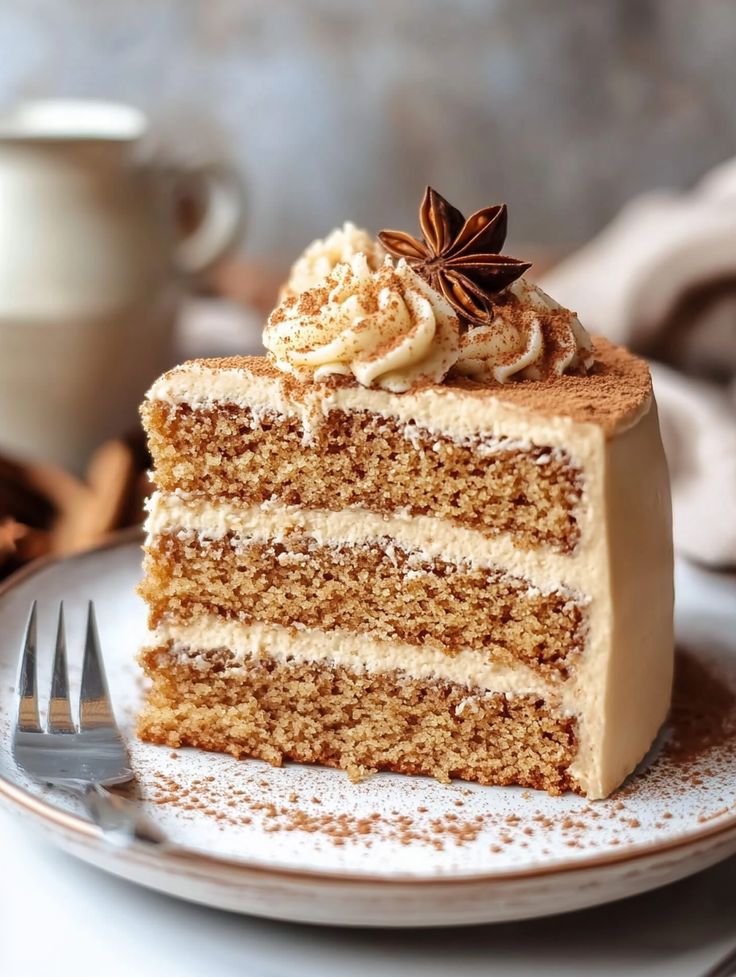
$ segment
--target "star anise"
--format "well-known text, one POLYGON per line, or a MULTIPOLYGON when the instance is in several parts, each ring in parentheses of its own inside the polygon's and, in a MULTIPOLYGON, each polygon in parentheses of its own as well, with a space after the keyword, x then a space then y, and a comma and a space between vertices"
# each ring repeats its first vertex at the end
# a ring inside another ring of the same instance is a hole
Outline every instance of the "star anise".
POLYGON ((395 257, 404 259, 437 290, 441 292, 463 321, 471 325, 485 325, 491 321, 493 314, 492 297, 520 276, 530 267, 529 263, 498 253, 504 244, 507 231, 507 205, 496 205, 479 210, 467 218, 431 187, 427 187, 419 211, 422 241, 403 231, 383 230, 378 236, 385 249, 395 257))

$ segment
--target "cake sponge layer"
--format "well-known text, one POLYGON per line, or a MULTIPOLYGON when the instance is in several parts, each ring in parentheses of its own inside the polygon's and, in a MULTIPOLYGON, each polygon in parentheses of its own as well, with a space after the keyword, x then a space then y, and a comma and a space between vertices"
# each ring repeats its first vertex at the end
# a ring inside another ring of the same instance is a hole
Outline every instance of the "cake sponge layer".
POLYGON ((155 465, 155 478, 159 489, 241 500, 246 505, 272 500, 313 509, 339 509, 356 505, 378 512, 398 512, 439 517, 490 534, 513 533, 517 545, 531 549, 545 547, 564 553, 573 551, 581 535, 577 515, 583 487, 582 474, 563 449, 542 445, 521 445, 509 438, 456 440, 368 412, 330 411, 308 438, 300 418, 251 412, 247 407, 223 404, 213 408, 196 408, 151 400, 144 405, 142 412, 155 465))
POLYGON ((209 541, 190 531, 156 535, 147 543, 146 576, 140 590, 150 608, 150 626, 155 627, 166 617, 188 621, 204 613, 269 624, 349 631, 380 640, 434 647, 452 656, 462 649, 475 650, 487 660, 509 664, 520 661, 544 674, 565 678, 584 642, 585 610, 566 593, 544 593, 520 579, 496 570, 423 559, 420 554, 406 552, 392 541, 344 547, 318 545, 311 537, 295 533, 264 542, 231 535, 209 541))
POLYGON ((484 784, 517 784, 558 794, 576 786, 567 771, 576 753, 575 721, 550 709, 542 698, 529 695, 471 694, 465 686, 411 679, 398 672, 357 673, 343 667, 310 662, 280 663, 267 659, 247 661, 233 668, 226 648, 199 654, 161 646, 143 651, 142 664, 153 684, 139 722, 139 734, 147 741, 177 747, 185 745, 263 759, 275 765, 290 760, 342 768, 356 779, 376 769, 434 776, 443 781, 459 778, 484 784))

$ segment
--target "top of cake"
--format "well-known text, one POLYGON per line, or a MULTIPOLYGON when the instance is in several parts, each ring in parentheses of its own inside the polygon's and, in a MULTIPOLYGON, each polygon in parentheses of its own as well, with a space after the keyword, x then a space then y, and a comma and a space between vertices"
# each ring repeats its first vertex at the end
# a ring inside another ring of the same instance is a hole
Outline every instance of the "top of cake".
POLYGON ((421 239, 400 231, 382 231, 376 240, 349 222, 322 241, 313 242, 296 263, 264 330, 264 343, 274 364, 284 372, 318 383, 333 375, 350 375, 362 385, 399 393, 462 375, 497 384, 586 372, 592 364, 591 339, 575 315, 523 277, 529 263, 499 253, 506 237, 507 213, 503 204, 476 211, 467 219, 433 189, 427 188, 420 209, 421 239))
MULTIPOLYGON (((607 437, 631 427, 649 407, 651 400, 651 380, 646 362, 602 337, 596 337, 592 346, 593 362, 587 373, 545 377, 534 380, 502 384, 458 376, 438 384, 428 384, 402 396, 399 400, 430 395, 437 400, 436 414, 441 414, 439 397, 461 398, 471 405, 473 400, 497 401, 544 418, 565 417, 579 423, 591 423, 600 427, 607 437)), ((319 384, 284 373, 265 356, 232 356, 231 357, 193 360, 176 367, 158 379, 149 392, 148 398, 174 402, 207 401, 214 403, 239 402, 242 390, 254 378, 279 382, 291 401, 305 400, 321 394, 327 399, 340 388, 361 386, 352 376, 334 375, 327 377, 319 384)), ((365 390, 366 403, 386 398, 386 391, 365 390)))
POLYGON ((486 421, 490 410, 516 409, 522 414, 598 425, 608 437, 631 426, 650 407, 651 385, 647 364, 603 339, 592 340, 573 311, 564 308, 523 276, 529 263, 499 253, 506 237, 507 207, 498 205, 481 209, 467 218, 428 186, 420 207, 421 239, 400 231, 381 231, 376 238, 349 222, 310 245, 295 263, 262 335, 268 356, 193 361, 162 377, 148 396, 164 400, 238 403, 254 377, 278 382, 284 399, 324 411, 328 401, 350 403, 353 407, 409 416, 414 402, 423 404, 421 415, 433 427, 464 432, 475 427, 474 402, 482 399, 486 421))

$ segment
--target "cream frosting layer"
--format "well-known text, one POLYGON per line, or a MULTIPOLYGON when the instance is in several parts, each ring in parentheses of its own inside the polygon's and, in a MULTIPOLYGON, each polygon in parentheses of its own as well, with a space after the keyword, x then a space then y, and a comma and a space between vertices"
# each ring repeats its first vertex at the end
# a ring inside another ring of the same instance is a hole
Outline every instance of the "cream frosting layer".
MULTIPOLYGON (((303 426, 305 441, 309 441, 319 426, 332 410, 366 412, 394 420, 410 429, 417 428, 461 442, 507 439, 526 445, 561 447, 567 450, 574 460, 587 454, 585 443, 598 438, 603 430, 596 424, 578 422, 567 416, 543 414, 523 409, 494 396, 484 396, 482 402, 462 389, 432 386, 397 396, 386 391, 355 386, 333 387, 310 384, 295 391, 284 385, 281 377, 259 375, 243 369, 207 366, 206 361, 193 361, 164 374, 150 388, 146 398, 174 405, 184 404, 194 409, 208 409, 223 404, 246 408, 256 417, 284 416, 297 418, 303 426)), ((617 426, 617 434, 635 424, 649 409, 652 399, 648 396, 637 412, 617 426)))
POLYGON ((151 646, 171 644, 189 657, 189 651, 208 651, 225 648, 231 651, 238 665, 249 659, 269 658, 282 662, 318 661, 343 666, 358 672, 398 671, 417 680, 441 680, 467 687, 471 691, 543 695, 551 701, 559 701, 561 686, 541 677, 524 665, 509 667, 485 661, 478 652, 462 650, 452 657, 436 649, 395 642, 385 642, 344 631, 281 627, 276 625, 247 624, 214 616, 203 616, 193 623, 164 622, 150 635, 151 646))
POLYGON ((494 308, 494 318, 490 324, 467 329, 461 337, 460 354, 454 368, 458 373, 486 381, 493 380, 503 384, 511 379, 535 379, 549 373, 559 376, 568 371, 586 372, 593 364, 592 340, 573 311, 564 308, 535 284, 522 277, 502 291, 494 308))
MULTIPOLYGON (((533 283, 522 277, 497 293, 493 305, 493 320, 488 325, 463 329, 459 335, 460 349, 433 358, 436 367, 434 379, 441 381, 440 363, 448 370, 456 359, 455 370, 461 374, 504 383, 512 379, 529 379, 550 373, 557 376, 569 371, 584 372, 592 365, 591 339, 574 312, 564 308, 533 283)), ((325 360, 310 374, 304 369, 312 364, 288 355, 296 348, 310 350, 319 358, 324 347, 315 334, 334 333, 336 282, 343 282, 352 269, 363 286, 370 283, 370 272, 378 272, 386 253, 379 240, 348 222, 321 240, 312 241, 293 266, 277 307, 278 329, 274 329, 270 320, 264 332, 264 345, 271 350, 280 369, 319 380, 330 372, 345 372, 343 360, 325 360), (294 299, 307 293, 304 307, 312 310, 308 317, 292 314, 300 305, 294 299), (330 300, 325 303, 321 295, 329 288, 330 300)), ((364 386, 376 382, 387 389, 404 390, 421 379, 409 371, 388 380, 369 376, 365 370, 352 372, 364 386)), ((337 350, 344 356, 347 345, 356 346, 355 315, 351 308, 351 324, 337 350)), ((400 320, 400 307, 393 307, 394 325, 389 331, 384 307, 383 323, 384 341, 387 333, 407 332, 400 320)), ((435 309, 448 305, 435 287, 422 290, 435 309)), ((402 278, 406 272, 406 262, 399 260, 395 270, 402 278)), ((425 329, 425 347, 433 342, 431 330, 425 329)), ((383 273, 394 267, 389 257, 383 273)), ((411 342, 415 351, 419 346, 416 335, 411 342)), ((419 362, 419 354, 414 351, 414 362, 419 362)), ((355 287, 349 297, 357 296, 355 287)), ((436 331, 433 344, 438 345, 436 331)))
POLYGON ((397 394, 417 385, 441 382, 458 358, 461 326, 449 303, 402 260, 395 267, 389 257, 377 271, 372 271, 365 254, 359 253, 346 262, 338 264, 324 280, 296 296, 289 296, 271 313, 263 333, 263 341, 278 369, 302 379, 318 382, 336 374, 352 376, 364 387, 376 386, 397 394))
POLYGON ((308 246, 292 266, 280 296, 280 300, 290 295, 297 295, 313 287, 328 276, 339 263, 349 262, 356 254, 363 253, 370 268, 375 271, 381 266, 386 255, 382 245, 365 230, 348 221, 333 230, 323 239, 317 239, 308 246))
POLYGON ((220 539, 230 533, 241 539, 281 542, 289 534, 296 532, 310 537, 320 546, 342 547, 377 545, 390 549, 392 544, 429 562, 436 560, 467 566, 493 569, 528 581, 530 590, 564 593, 581 604, 592 571, 584 554, 576 557, 545 551, 530 551, 516 547, 510 534, 493 537, 428 516, 385 515, 360 508, 350 508, 337 511, 303 509, 272 502, 251 506, 241 506, 225 499, 211 500, 181 493, 171 494, 156 492, 147 502, 148 515, 145 527, 150 537, 164 533, 195 532, 205 539, 220 539))

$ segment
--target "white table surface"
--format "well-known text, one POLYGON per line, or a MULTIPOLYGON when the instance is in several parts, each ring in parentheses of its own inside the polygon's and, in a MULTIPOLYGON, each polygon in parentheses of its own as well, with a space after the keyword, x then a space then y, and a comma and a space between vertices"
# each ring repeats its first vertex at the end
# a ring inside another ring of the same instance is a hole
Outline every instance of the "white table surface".
POLYGON ((31 829, 0 812, 0 975, 6 977, 88 977, 95 972, 113 977, 374 977, 464 977, 485 975, 564 977, 640 975, 651 977, 682 977, 701 974, 736 942, 736 857, 673 886, 628 900, 579 913, 521 923, 427 931, 345 930, 279 923, 233 915, 174 900, 107 875, 55 850, 31 829), (98 970, 92 962, 105 961, 98 970))

